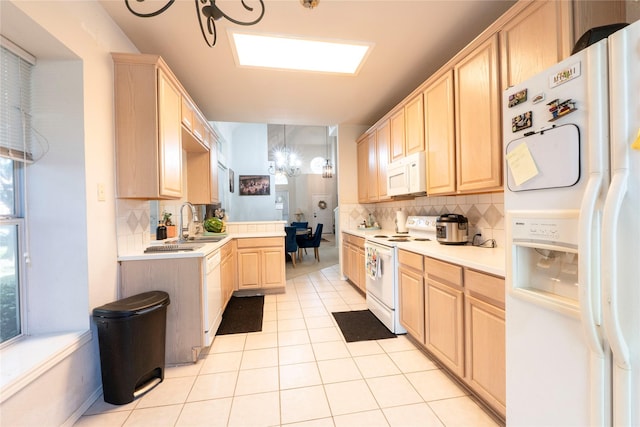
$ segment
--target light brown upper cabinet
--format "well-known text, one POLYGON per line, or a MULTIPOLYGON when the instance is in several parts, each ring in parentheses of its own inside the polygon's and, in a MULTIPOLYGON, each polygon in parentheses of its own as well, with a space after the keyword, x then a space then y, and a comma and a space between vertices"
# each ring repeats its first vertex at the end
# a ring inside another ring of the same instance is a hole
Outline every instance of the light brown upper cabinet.
POLYGON ((521 82, 565 58, 570 54, 570 31, 559 32, 559 28, 562 23, 562 18, 570 7, 570 2, 543 1, 532 3, 516 17, 506 24, 500 32, 500 43, 503 75, 502 76, 502 89, 504 90, 521 82))
MULTIPOLYGON (((427 195, 433 195, 484 193, 503 190, 502 173, 501 97, 503 91, 569 56, 575 43, 584 32, 593 27, 625 21, 625 2, 621 0, 568 1, 546 0, 523 0, 517 2, 472 42, 455 55, 434 74, 383 117, 373 128, 389 125, 389 162, 400 159, 413 152, 425 150, 427 161, 427 195)), ((380 135, 378 135, 378 171, 380 175, 380 135)), ((383 193, 378 190, 378 201, 383 200, 383 193)))
POLYGON ((382 126, 371 130, 361 136, 357 142, 358 187, 358 201, 361 203, 376 202, 382 200, 387 199, 386 176, 388 157, 390 130, 389 121, 385 121, 382 126))
POLYGON ((401 108, 390 117, 390 133, 391 137, 390 144, 390 161, 392 162, 400 159, 405 156, 405 112, 403 108, 401 108))
POLYGON ((545 0, 532 2, 502 26, 500 33, 500 42, 502 69, 501 86, 504 90, 519 83, 570 56, 574 44, 587 29, 594 27, 624 21, 624 1, 557 1, 545 0))
POLYGON ((501 128, 501 109, 499 85, 498 36, 495 34, 470 52, 455 65, 456 161, 456 176, 458 193, 494 191, 502 190, 502 151, 501 128))
POLYGON ((183 96, 182 98, 181 111, 181 115, 182 123, 183 127, 187 129, 189 132, 193 132, 194 116, 194 108, 188 98, 183 96))
POLYGON ((158 55, 113 54, 115 81, 115 109, 117 198, 164 199, 180 198, 182 194, 181 98, 180 86, 163 60, 158 55))
POLYGON ((455 131, 453 70, 449 70, 432 82, 423 92, 424 104, 424 113, 427 172, 426 180, 427 184, 427 194, 432 195, 454 194, 456 190, 456 184, 455 131))
POLYGON ((415 152, 424 151, 424 119, 422 94, 420 93, 391 115, 390 119, 390 161, 395 161, 415 152))
POLYGON ((183 141, 189 141, 189 148, 186 153, 187 157, 187 192, 188 200, 194 204, 210 204, 219 202, 218 185, 217 146, 217 141, 212 131, 208 129, 203 129, 205 138, 202 143, 199 143, 192 134, 186 132, 183 127, 183 141))
POLYGON ((369 201, 368 188, 369 173, 368 144, 368 134, 364 134, 357 140, 357 161, 358 193, 358 203, 366 203, 369 201))
POLYGON ((389 161, 389 149, 391 136, 390 121, 387 119, 382 122, 376 129, 377 162, 378 164, 377 174, 378 180, 378 200, 382 201, 389 198, 387 194, 387 168, 389 161))
POLYGON ((378 157, 376 139, 376 132, 374 130, 368 134, 366 141, 367 146, 368 172, 368 181, 367 179, 368 187, 368 201, 373 202, 378 201, 378 191, 379 187, 378 184, 378 157))
POLYGON ((218 158, 218 141, 217 137, 213 131, 209 129, 210 130, 206 130, 206 140, 208 140, 208 144, 210 152, 210 192, 212 203, 218 203, 220 200, 219 193, 218 158))
POLYGON ((405 112, 405 155, 413 154, 417 152, 424 151, 425 147, 425 133, 424 122, 423 99, 423 94, 419 93, 406 104, 404 108, 405 112))

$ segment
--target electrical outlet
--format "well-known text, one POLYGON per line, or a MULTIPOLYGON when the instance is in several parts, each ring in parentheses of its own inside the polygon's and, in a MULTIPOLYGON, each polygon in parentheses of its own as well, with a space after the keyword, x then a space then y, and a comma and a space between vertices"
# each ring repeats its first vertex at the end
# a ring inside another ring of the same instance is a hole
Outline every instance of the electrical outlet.
POLYGON ((103 183, 98 183, 97 188, 97 197, 98 201, 106 201, 105 186, 103 183))

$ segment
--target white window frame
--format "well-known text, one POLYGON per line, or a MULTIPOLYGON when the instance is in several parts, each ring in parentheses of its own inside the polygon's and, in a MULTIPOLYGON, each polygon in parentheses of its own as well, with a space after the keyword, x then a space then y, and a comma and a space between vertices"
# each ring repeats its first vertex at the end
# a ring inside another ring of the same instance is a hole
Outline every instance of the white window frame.
MULTIPOLYGON (((5 348, 20 340, 28 334, 28 317, 26 311, 27 282, 26 273, 26 261, 23 254, 28 253, 26 230, 27 225, 25 208, 26 190, 26 171, 28 160, 24 157, 17 156, 9 151, 8 155, 1 156, 13 160, 14 211, 12 215, 0 216, 0 225, 16 226, 18 239, 16 248, 17 260, 17 271, 18 287, 20 331, 17 335, 0 344, 0 349, 5 348)), ((19 57, 21 61, 25 61, 33 66, 36 62, 34 57, 4 37, 0 37, 0 45, 9 52, 19 57)), ((32 78, 29 74, 27 81, 31 85, 32 78)), ((21 81, 16 83, 21 85, 26 82, 20 77, 21 81)), ((30 101, 27 108, 31 109, 30 101)), ((31 132, 30 129, 23 132, 31 132)), ((30 114, 31 110, 25 113, 30 114)))

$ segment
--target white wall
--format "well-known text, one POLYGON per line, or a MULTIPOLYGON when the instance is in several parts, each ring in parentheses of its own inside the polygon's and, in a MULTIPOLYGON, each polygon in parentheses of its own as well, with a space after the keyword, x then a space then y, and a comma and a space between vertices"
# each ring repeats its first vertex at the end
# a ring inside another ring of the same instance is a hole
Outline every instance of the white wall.
POLYGON ((337 150, 337 168, 339 203, 341 205, 347 203, 358 203, 357 172, 357 151, 356 141, 370 126, 344 125, 339 125, 338 129, 337 150))
MULTIPOLYGON (((113 67, 110 51, 135 52, 135 48, 96 2, 2 0, 1 5, 1 34, 39 58, 40 63, 36 66, 34 95, 43 107, 35 112, 35 124, 49 140, 50 151, 44 159, 30 168, 29 202, 31 265, 26 272, 29 282, 30 326, 35 333, 89 329, 92 308, 114 300, 117 294, 114 141, 113 67), (97 201, 97 185, 105 185, 107 201, 97 201)), ((18 392, 2 399, 0 420, 2 425, 61 425, 78 417, 97 395, 101 386, 96 333, 90 341, 67 351, 59 363, 45 362, 46 369, 18 392)))
POLYGON ((275 210, 275 178, 271 175, 271 194, 267 196, 240 196, 238 180, 241 175, 269 175, 268 171, 267 124, 242 124, 234 127, 230 141, 230 164, 235 173, 235 192, 229 196, 229 205, 226 211, 230 221, 268 221, 280 219, 280 211, 275 210))

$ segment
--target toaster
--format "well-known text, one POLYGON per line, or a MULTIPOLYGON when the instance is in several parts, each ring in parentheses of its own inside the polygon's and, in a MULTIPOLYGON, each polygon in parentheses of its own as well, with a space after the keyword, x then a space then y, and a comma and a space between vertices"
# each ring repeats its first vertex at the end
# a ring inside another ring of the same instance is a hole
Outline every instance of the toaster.
POLYGON ((459 245, 463 245, 467 243, 468 239, 468 220, 465 216, 457 214, 443 214, 438 217, 436 221, 436 237, 438 242, 442 244, 459 245))

